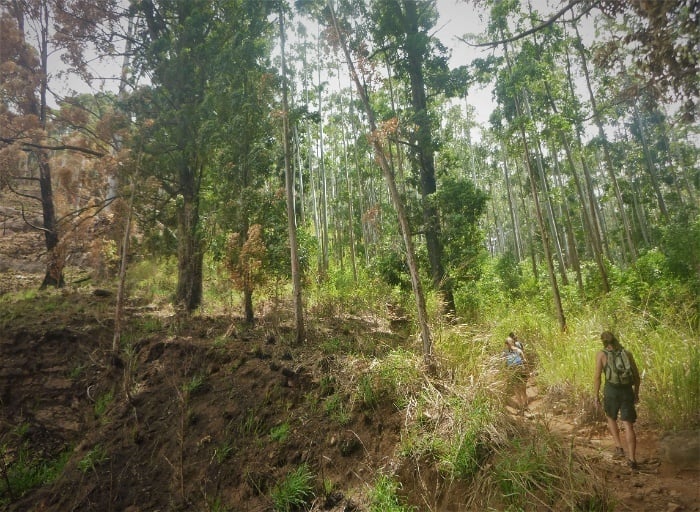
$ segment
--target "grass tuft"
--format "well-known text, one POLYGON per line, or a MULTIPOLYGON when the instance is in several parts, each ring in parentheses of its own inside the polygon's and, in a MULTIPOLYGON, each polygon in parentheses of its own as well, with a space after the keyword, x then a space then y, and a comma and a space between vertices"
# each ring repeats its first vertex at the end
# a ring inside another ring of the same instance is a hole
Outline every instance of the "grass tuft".
POLYGON ((278 484, 273 487, 270 496, 273 503, 274 510, 278 512, 289 512, 299 509, 308 504, 313 496, 313 485, 314 476, 306 464, 303 464, 289 474, 278 484))

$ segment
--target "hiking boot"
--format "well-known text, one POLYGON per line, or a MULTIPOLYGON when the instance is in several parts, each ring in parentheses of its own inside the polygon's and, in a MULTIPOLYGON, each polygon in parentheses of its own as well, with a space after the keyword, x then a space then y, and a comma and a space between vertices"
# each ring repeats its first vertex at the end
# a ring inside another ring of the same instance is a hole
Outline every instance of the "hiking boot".
POLYGON ((628 466, 629 466, 631 470, 638 470, 639 468, 639 466, 637 462, 632 460, 628 460, 628 466))
POLYGON ((616 447, 613 456, 613 460, 621 460, 625 458, 625 454, 623 448, 621 447, 616 447))

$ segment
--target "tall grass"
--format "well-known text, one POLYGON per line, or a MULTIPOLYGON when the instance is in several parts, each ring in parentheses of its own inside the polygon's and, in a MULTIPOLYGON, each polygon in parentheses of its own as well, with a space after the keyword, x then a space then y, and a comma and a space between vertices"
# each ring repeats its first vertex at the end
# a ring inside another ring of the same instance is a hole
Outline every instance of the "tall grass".
POLYGON ((591 400, 596 352, 601 349, 600 332, 607 330, 614 332, 624 347, 632 352, 642 375, 639 412, 658 427, 670 430, 700 426, 700 346, 696 329, 695 308, 685 286, 668 279, 657 285, 651 284, 638 275, 642 270, 633 269, 624 274, 612 274, 616 287, 609 293, 587 300, 582 299, 575 286, 561 287, 568 330, 562 333, 556 320, 550 295, 546 289, 538 290, 539 297, 535 298, 519 289, 520 296, 507 298, 501 293, 500 298, 508 301, 509 309, 494 308, 495 316, 484 310, 480 316, 491 332, 490 350, 497 352, 506 333, 513 330, 525 341, 527 354, 536 360, 537 382, 541 391, 556 391, 570 397, 573 402, 591 400), (656 289, 659 296, 653 296, 656 289))

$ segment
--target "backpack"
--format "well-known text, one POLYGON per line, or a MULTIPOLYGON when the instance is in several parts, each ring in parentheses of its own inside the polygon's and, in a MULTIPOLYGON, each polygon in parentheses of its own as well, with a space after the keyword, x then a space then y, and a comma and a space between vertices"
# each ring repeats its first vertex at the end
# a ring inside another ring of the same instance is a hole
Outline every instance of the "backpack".
POLYGON ((519 353, 515 351, 506 351, 505 354, 506 360, 506 364, 508 367, 518 365, 523 365, 523 361, 519 353))
POLYGON ((618 350, 605 350, 607 358, 605 368, 606 382, 616 385, 628 385, 633 383, 633 372, 631 363, 627 353, 622 347, 618 350))

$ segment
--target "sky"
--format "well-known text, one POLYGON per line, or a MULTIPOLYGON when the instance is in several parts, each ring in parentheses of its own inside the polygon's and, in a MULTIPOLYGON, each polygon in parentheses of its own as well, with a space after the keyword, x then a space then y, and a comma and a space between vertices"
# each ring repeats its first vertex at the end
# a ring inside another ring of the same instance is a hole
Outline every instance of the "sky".
MULTIPOLYGON (((485 58, 493 50, 471 47, 459 39, 466 34, 478 34, 484 31, 483 13, 479 11, 470 3, 465 3, 465 0, 437 0, 439 19, 434 33, 452 53, 450 64, 454 67, 470 64, 475 58, 485 58)), ((474 109, 476 121, 481 124, 487 124, 490 115, 494 108, 491 88, 474 88, 469 94, 467 101, 474 109)), ((75 79, 65 79, 60 83, 53 82, 51 87, 60 94, 68 94, 71 89, 80 92, 93 92, 100 89, 111 91, 116 91, 118 84, 118 80, 96 81, 92 91, 83 83, 75 79)), ((102 61, 95 59, 92 64, 96 74, 106 76, 119 76, 121 61, 115 62, 102 61)), ((552 5, 559 6, 559 0, 530 0, 532 7, 546 13, 552 12, 556 9, 552 5)), ((56 58, 50 67, 57 72, 60 68, 60 61, 56 58)))

